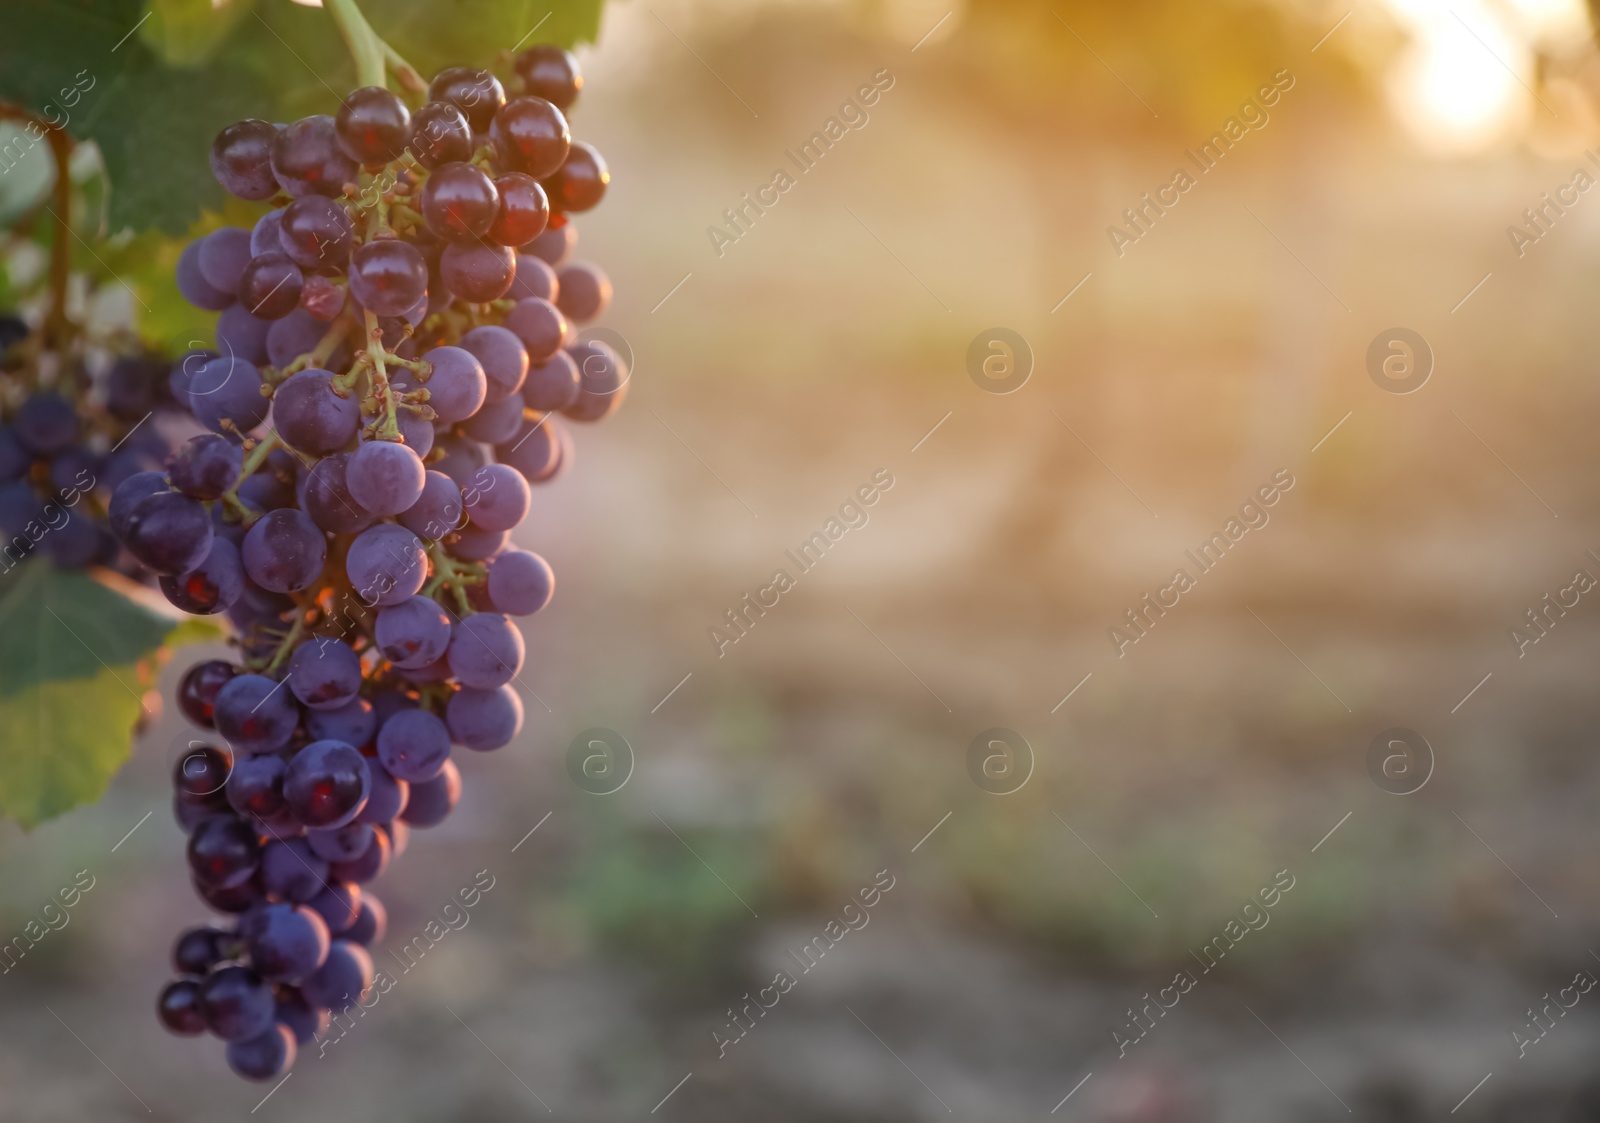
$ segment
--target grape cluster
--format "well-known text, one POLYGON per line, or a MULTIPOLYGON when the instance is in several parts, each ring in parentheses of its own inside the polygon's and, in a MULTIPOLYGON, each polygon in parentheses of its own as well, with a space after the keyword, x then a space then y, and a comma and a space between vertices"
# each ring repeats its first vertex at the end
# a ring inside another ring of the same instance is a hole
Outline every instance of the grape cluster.
POLYGON ((0 362, 5 373, 0 426, 0 569, 9 570, 29 556, 40 553, 61 569, 81 569, 91 565, 115 566, 131 576, 141 575, 140 568, 122 552, 106 524, 106 500, 119 483, 138 472, 161 466, 173 449, 156 424, 142 425, 154 410, 172 404, 166 392, 168 361, 146 355, 127 355, 90 367, 78 356, 20 356, 21 345, 36 333, 14 313, 0 313, 0 362), (37 385, 40 366, 55 366, 56 385, 19 394, 20 385, 37 385))
POLYGON ((235 923, 186 930, 173 949, 178 978, 160 993, 159 1018, 172 1032, 222 1037, 232 1069, 249 1079, 272 1079, 373 982, 368 946, 384 936, 385 908, 366 888, 405 848, 408 829, 440 823, 461 794, 452 746, 487 752, 508 744, 522 728, 523 706, 511 684, 523 669, 524 639, 511 617, 537 613, 551 598, 554 576, 543 558, 508 544, 530 507, 531 487, 570 466, 574 446, 563 421, 595 422, 621 405, 628 373, 613 348, 577 340, 575 325, 598 317, 610 300, 610 283, 596 266, 566 263, 576 237, 569 216, 598 204, 610 177, 597 151, 572 139, 565 114, 582 84, 575 59, 559 48, 537 47, 516 57, 510 93, 490 71, 453 67, 436 75, 420 108, 377 86, 350 93, 335 116, 312 116, 282 127, 251 119, 222 130, 210 154, 214 175, 235 196, 272 204, 252 229, 220 228, 188 246, 177 265, 177 284, 191 303, 219 312, 215 351, 191 353, 172 370, 171 389, 208 431, 186 443, 164 469, 131 475, 112 496, 110 523, 129 553, 154 571, 171 603, 193 613, 225 613, 236 627, 239 661, 209 660, 187 670, 178 689, 181 712, 202 730, 176 765, 174 805, 197 894, 235 923))

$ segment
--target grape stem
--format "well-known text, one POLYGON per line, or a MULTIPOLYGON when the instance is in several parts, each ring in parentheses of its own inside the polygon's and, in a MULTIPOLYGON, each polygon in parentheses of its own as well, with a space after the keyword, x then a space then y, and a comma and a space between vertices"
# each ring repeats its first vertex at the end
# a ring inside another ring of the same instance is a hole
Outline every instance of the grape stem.
POLYGON ((302 611, 297 617, 292 627, 276 647, 272 656, 263 669, 263 673, 269 676, 273 674, 298 644, 305 631, 308 614, 302 611))
POLYGON ((386 67, 391 67, 397 80, 404 88, 416 92, 425 92, 426 86, 417 70, 376 33, 354 0, 325 0, 324 7, 340 32, 355 66, 357 86, 387 88, 386 67))
POLYGON ((455 596, 462 618, 475 613, 467 597, 466 585, 483 583, 487 578, 486 568, 480 563, 458 561, 448 555, 439 541, 434 541, 428 545, 428 555, 433 564, 434 576, 423 591, 424 596, 434 597, 442 587, 448 585, 455 596))
POLYGON ((312 351, 300 355, 284 367, 278 372, 280 381, 304 369, 323 368, 334 352, 349 333, 354 325, 348 317, 341 315, 333 323, 312 351))
POLYGON ((378 440, 401 441, 397 420, 397 407, 396 396, 389 384, 385 368, 385 359, 390 357, 383 346, 381 329, 374 313, 369 309, 365 309, 364 314, 369 343, 366 354, 371 367, 373 388, 371 398, 376 409, 382 411, 382 418, 374 435, 378 440))
POLYGON ((281 445, 281 439, 274 429, 264 437, 257 440, 246 456, 239 477, 232 486, 220 497, 226 511, 243 522, 251 521, 251 513, 238 498, 238 489, 244 481, 251 477, 266 459, 270 452, 281 445))
POLYGON ((69 163, 74 141, 60 128, 52 126, 25 109, 8 102, 0 101, 0 119, 16 120, 26 126, 30 124, 42 130, 51 150, 56 172, 53 189, 54 206, 50 208, 54 226, 49 273, 50 303, 46 314, 42 343, 48 347, 64 351, 74 328, 66 310, 67 296, 71 266, 71 240, 73 236, 70 224, 72 185, 69 163))

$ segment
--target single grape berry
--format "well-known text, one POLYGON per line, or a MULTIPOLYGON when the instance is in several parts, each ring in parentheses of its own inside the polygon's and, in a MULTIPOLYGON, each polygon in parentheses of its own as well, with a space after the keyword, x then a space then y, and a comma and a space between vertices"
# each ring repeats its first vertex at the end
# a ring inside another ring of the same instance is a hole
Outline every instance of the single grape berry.
POLYGON ((243 594, 245 577, 238 548, 225 538, 214 537, 205 560, 193 569, 177 575, 161 575, 158 583, 169 602, 183 611, 198 615, 209 615, 225 611, 238 601, 243 594))
POLYGON ((502 245, 519 247, 533 240, 543 232, 548 223, 550 212, 549 201, 541 184, 533 177, 515 172, 501 174, 494 182, 499 198, 498 208, 493 221, 487 232, 490 239, 502 245))
MULTIPOLYGON (((363 895, 357 920, 342 936, 348 941, 367 947, 383 940, 387 926, 387 915, 386 910, 378 898, 370 893, 363 895)), ((386 838, 384 846, 392 850, 392 844, 386 838)))
POLYGON ((567 330, 567 322, 558 307, 545 300, 534 297, 519 300, 506 315, 504 326, 518 337, 526 349, 531 364, 548 362, 560 349, 567 330))
POLYGON ((158 999, 158 1017, 165 1028, 172 1033, 184 1036, 193 1036, 202 1033, 206 1027, 206 1021, 199 1002, 199 983, 193 980, 184 979, 172 982, 163 989, 158 999))
POLYGON ((482 170, 468 163, 456 162, 443 165, 435 170, 422 190, 420 206, 426 225, 435 235, 448 241, 475 242, 488 233, 495 220, 501 201, 494 181, 482 170))
POLYGON ((257 119, 248 119, 223 128, 214 140, 209 159, 213 175, 225 190, 239 198, 255 201, 268 199, 280 189, 271 166, 272 146, 278 132, 276 125, 257 119))
POLYGON ((564 266, 558 273, 558 286, 557 307, 572 320, 579 323, 586 323, 597 319, 608 307, 612 297, 612 286, 610 280, 600 268, 584 261, 564 266))
POLYGON ((576 227, 560 213, 552 213, 550 224, 545 231, 522 249, 523 253, 531 253, 553 267, 558 267, 565 262, 577 244, 578 236, 576 227))
POLYGON ((488 132, 497 157, 503 168, 541 179, 551 176, 561 168, 573 144, 569 125, 561 110, 541 97, 522 96, 510 100, 494 114, 488 132))
POLYGON ((242 820, 230 815, 216 815, 199 824, 190 839, 187 852, 190 868, 196 878, 211 887, 225 889, 239 886, 253 876, 259 863, 259 847, 255 831, 242 820))
POLYGON ((403 101, 396 95, 381 87, 364 87, 354 91, 344 99, 336 119, 336 132, 342 150, 352 159, 364 165, 383 165, 400 157, 411 134, 411 116, 403 101))
POLYGON ((484 404, 493 404, 513 397, 522 386, 529 370, 529 360, 526 350, 514 333, 501 326, 482 326, 469 331, 460 338, 459 347, 468 352, 478 361, 486 379, 484 404))
POLYGON ((199 261, 201 246, 199 240, 188 244, 181 253, 175 269, 175 281, 180 294, 192 305, 205 311, 221 311, 235 301, 234 293, 218 289, 210 284, 201 273, 199 261))
POLYGON ((334 373, 327 370, 311 368, 299 371, 279 386, 273 398, 272 415, 278 434, 293 448, 310 455, 322 455, 340 450, 355 437, 361 421, 359 401, 351 391, 340 393, 333 388, 334 373))
POLYGON ((353 228, 349 215, 340 203, 320 195, 308 195, 297 199, 283 210, 279 231, 279 244, 283 252, 302 268, 322 272, 336 272, 343 268, 349 256, 353 234, 353 228))
POLYGON ((496 613, 479 613, 462 620, 456 627, 448 653, 451 668, 462 685, 483 689, 490 689, 507 684, 521 671, 525 651, 523 638, 517 626, 504 616, 496 613))
POLYGON ((364 805, 370 793, 371 781, 366 761, 359 751, 344 743, 332 741, 318 741, 307 745, 290 760, 284 779, 284 798, 290 810, 299 822, 312 829, 333 829, 353 821, 364 805))
POLYGON ((174 491, 164 491, 142 499, 128 515, 122 541, 135 558, 158 574, 186 573, 201 564, 209 553, 214 536, 211 520, 200 503, 174 491))
POLYGON ((469 160, 473 152, 473 131, 465 115, 454 105, 446 101, 430 101, 412 115, 409 149, 423 167, 431 170, 449 162, 469 160))
POLYGON ((462 425, 462 431, 470 438, 490 444, 499 444, 510 439, 520 431, 524 418, 524 403, 519 396, 514 395, 504 400, 483 407, 462 425))
POLYGON ((574 142, 559 169, 542 180, 552 209, 570 214, 586 211, 597 205, 603 197, 611 179, 607 164, 597 149, 584 142, 574 142))
POLYGON ((575 101, 582 88, 583 80, 577 59, 571 52, 553 45, 541 44, 522 52, 515 57, 513 66, 516 73, 522 80, 527 92, 551 102, 564 111, 575 101))
POLYGON ((378 757, 389 774, 413 784, 429 780, 438 775, 450 753, 450 735, 443 721, 429 712, 419 709, 405 711, 390 718, 380 726, 377 738, 378 757))
POLYGON ((465 116, 474 129, 479 132, 486 131, 495 114, 505 103, 505 93, 498 79, 487 70, 464 67, 452 67, 439 72, 429 85, 428 94, 430 101, 443 101, 455 105, 465 116))
POLYGON ((274 138, 271 155, 272 170, 281 187, 292 196, 318 194, 335 197, 341 194, 345 185, 356 180, 358 165, 339 146, 334 117, 314 114, 286 126, 274 138))
POLYGON ((411 785, 410 798, 401 816, 402 821, 412 826, 424 828, 436 825, 446 817, 459 801, 461 790, 460 774, 454 762, 447 760, 438 775, 430 780, 411 785))
POLYGON ((521 395, 527 407, 540 411, 559 411, 574 403, 579 395, 581 375, 576 362, 566 351, 559 351, 545 362, 531 366, 521 389, 521 395))
POLYGON ((290 508, 269 511, 253 525, 245 536, 241 552, 245 571, 256 584, 270 591, 284 593, 305 590, 320 576, 326 557, 327 545, 324 533, 304 512, 290 508))
POLYGON ((280 814, 284 807, 282 788, 286 762, 276 755, 267 754, 242 759, 235 764, 225 788, 228 804, 241 815, 251 815, 258 819, 270 819, 280 814))
POLYGON ((188 929, 181 934, 173 947, 172 960, 175 970, 182 975, 205 976, 220 962, 231 957, 228 953, 233 941, 226 932, 212 926, 201 926, 188 929))
POLYGON ((361 748, 369 743, 376 731, 377 723, 372 703, 366 699, 356 698, 339 708, 309 711, 305 716, 306 733, 314 740, 336 740, 361 748))
POLYGON ((16 436, 24 447, 40 456, 50 456, 65 449, 77 440, 79 429, 77 413, 72 403, 56 393, 42 392, 33 394, 22 403, 16 414, 16 436))
POLYGON ((330 944, 329 928, 322 916, 305 905, 283 903, 268 905, 253 917, 248 936, 248 944, 252 967, 267 979, 280 982, 296 983, 315 972, 326 959, 330 944))
POLYGON ((266 418, 271 400, 261 394, 263 385, 259 370, 251 363, 232 357, 221 357, 207 361, 190 380, 189 393, 196 418, 214 432, 241 435, 256 427, 266 418))
POLYGON ((530 253, 519 252, 516 259, 516 274, 508 297, 514 301, 529 297, 537 297, 555 304, 559 295, 559 285, 555 269, 542 259, 530 253))
POLYGON ((289 743, 299 722, 299 711, 292 694, 278 682, 257 673, 236 674, 217 694, 214 709, 214 726, 232 748, 243 753, 261 753, 277 751, 289 743))
POLYGON ((297 1054, 297 1040, 295 1034, 287 1025, 273 1024, 259 1035, 245 1040, 230 1041, 224 1052, 230 1068, 238 1075, 247 1079, 264 1082, 282 1077, 292 1066, 297 1054))
POLYGON ((250 232, 238 227, 222 227, 199 239, 198 265, 202 276, 213 288, 226 293, 237 293, 241 273, 251 257, 250 244, 250 232))
POLYGON ((304 838, 288 838, 269 842, 263 851, 261 861, 261 876, 264 889, 275 897, 298 903, 310 903, 325 892, 325 882, 328 872, 327 862, 314 854, 304 838))
POLYGON ((512 549, 488 561, 487 593, 496 611, 513 616, 531 615, 545 608, 553 594, 555 576, 550 566, 539 554, 512 549))
POLYGON ((305 285, 304 273, 286 254, 270 250, 251 259, 240 276, 239 285, 240 301, 249 313, 259 319, 278 320, 290 314, 299 306, 305 285))
POLYGON ((512 467, 501 463, 481 467, 462 488, 462 506, 469 520, 480 529, 490 531, 510 531, 526 517, 532 499, 528 481, 512 467))
POLYGON ((341 882, 335 879, 328 882, 326 886, 308 902, 326 921, 332 934, 337 936, 348 930, 355 922, 359 914, 359 903, 363 892, 358 885, 341 882))
POLYGON ((396 604, 418 593, 428 573, 428 559, 421 542, 412 531, 391 523, 380 523, 359 534, 349 547, 345 562, 348 579, 355 593, 365 604, 385 607, 396 604))
POLYGON ((402 316, 426 297, 428 278, 427 261, 414 245, 395 239, 383 239, 365 243, 351 256, 350 293, 365 307, 379 316, 402 316))
POLYGON ((215 795, 223 790, 228 780, 233 764, 232 755, 224 749, 191 741, 190 746, 174 767, 174 789, 187 796, 198 799, 215 795))
POLYGON ((202 981, 199 988, 199 999, 208 1029, 226 1042, 247 1040, 265 1032, 273 1024, 274 1000, 271 988, 254 970, 240 965, 229 965, 215 970, 202 981))
MULTIPOLYGON (((424 540, 435 541, 459 528, 463 520, 460 487, 447 475, 430 469, 425 474, 424 486, 415 503, 398 517, 398 522, 424 540)), ((429 659, 416 664, 420 666, 433 660, 429 659)))
POLYGON ((243 462, 243 452, 237 445, 218 435, 202 434, 183 445, 168 463, 168 473, 173 486, 191 498, 208 501, 217 499, 237 481, 243 462))
POLYGON ((193 665, 181 678, 177 694, 180 709, 191 722, 204 728, 212 728, 214 721, 214 710, 217 694, 237 673, 236 665, 222 660, 210 660, 193 665))
POLYGON ((364 441, 351 458, 346 469, 346 483, 352 496, 365 509, 379 516, 399 515, 415 504, 424 489, 426 472, 421 460, 413 450, 402 443, 380 440, 364 441))
POLYGON ((338 639, 319 637, 301 644, 290 658, 285 680, 290 689, 303 705, 318 710, 340 709, 354 699, 360 688, 362 672, 360 658, 349 645, 338 639))
POLYGON ((509 744, 521 730, 524 714, 520 698, 509 685, 487 690, 463 687, 451 698, 446 710, 446 719, 452 739, 467 748, 476 751, 491 751, 509 744))

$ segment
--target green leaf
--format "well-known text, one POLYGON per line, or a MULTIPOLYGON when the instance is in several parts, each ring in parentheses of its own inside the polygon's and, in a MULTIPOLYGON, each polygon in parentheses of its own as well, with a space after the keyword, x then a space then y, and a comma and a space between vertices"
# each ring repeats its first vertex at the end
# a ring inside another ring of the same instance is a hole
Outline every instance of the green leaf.
POLYGON ((179 618, 139 603, 149 594, 130 585, 127 594, 81 572, 61 572, 37 558, 0 575, 0 811, 29 828, 76 805, 98 799, 131 750, 131 732, 142 713, 139 663, 161 647, 216 640, 222 634, 215 624, 203 618, 179 618))
POLYGON ((139 33, 142 39, 166 61, 176 66, 189 66, 205 62, 218 49, 238 21, 252 11, 252 0, 233 0, 218 6, 210 0, 149 0, 149 20, 141 25, 139 33))

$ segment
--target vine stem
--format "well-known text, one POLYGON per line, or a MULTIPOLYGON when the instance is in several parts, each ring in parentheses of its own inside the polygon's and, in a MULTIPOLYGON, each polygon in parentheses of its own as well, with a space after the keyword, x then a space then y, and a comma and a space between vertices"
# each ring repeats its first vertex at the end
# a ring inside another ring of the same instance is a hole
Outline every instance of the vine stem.
POLYGON ((54 205, 51 209, 54 225, 49 274, 50 305, 46 315, 44 335, 45 345, 59 350, 64 348, 74 328, 67 314, 66 305, 71 266, 71 232, 70 222, 72 191, 69 162, 74 142, 63 130, 52 126, 27 110, 8 102, 0 101, 0 119, 8 119, 34 125, 41 129, 50 147, 55 165, 54 205))
POLYGON ((418 71, 376 33, 354 0, 325 0, 324 7, 340 32, 355 65, 357 85, 363 87, 372 86, 387 88, 387 69, 391 67, 397 80, 406 89, 421 93, 427 88, 418 71))
POLYGON ((264 437, 259 439, 244 459, 240 474, 234 485, 221 496, 225 509, 244 518, 247 511, 238 498, 238 488, 246 480, 251 477, 266 459, 272 450, 280 445, 281 441, 277 433, 274 429, 264 437))

